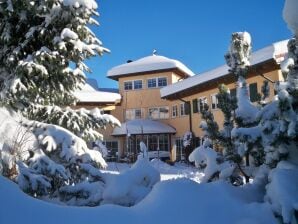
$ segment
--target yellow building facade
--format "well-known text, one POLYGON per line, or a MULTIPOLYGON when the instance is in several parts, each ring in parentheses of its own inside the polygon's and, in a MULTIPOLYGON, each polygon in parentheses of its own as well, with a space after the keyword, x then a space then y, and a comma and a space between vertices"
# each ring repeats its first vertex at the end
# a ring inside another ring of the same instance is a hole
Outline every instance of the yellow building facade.
MULTIPOLYGON (((196 75, 187 67, 178 61, 161 56, 153 55, 135 61, 126 63, 111 69, 108 73, 108 77, 118 81, 119 89, 121 100, 111 112, 122 123, 122 127, 118 128, 113 128, 109 127, 103 133, 106 146, 112 151, 117 152, 118 158, 125 157, 129 159, 134 160, 139 152, 139 142, 143 141, 151 153, 151 157, 160 156, 174 160, 185 159, 185 153, 183 145, 183 138, 185 133, 192 132, 193 136, 192 146, 195 147, 199 145, 203 134, 199 126, 201 119, 200 109, 202 101, 207 102, 215 118, 220 126, 223 122, 223 113, 218 109, 216 96, 219 84, 225 84, 231 90, 231 94, 236 94, 236 80, 225 65, 201 74, 196 75)), ((287 41, 281 41, 253 53, 251 60, 251 67, 247 79, 251 101, 257 103, 259 94, 264 81, 268 81, 270 88, 270 95, 268 100, 272 100, 274 96, 274 83, 283 79, 280 69, 280 64, 287 52, 287 41)))

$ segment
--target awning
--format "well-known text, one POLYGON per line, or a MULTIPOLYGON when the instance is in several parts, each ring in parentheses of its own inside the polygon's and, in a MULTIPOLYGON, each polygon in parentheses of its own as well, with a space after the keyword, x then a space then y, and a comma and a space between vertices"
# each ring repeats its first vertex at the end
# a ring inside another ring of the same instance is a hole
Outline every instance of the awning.
POLYGON ((112 136, 116 136, 144 134, 174 134, 176 133, 176 129, 169 125, 156 121, 148 119, 138 119, 129 121, 126 122, 121 124, 121 127, 115 127, 113 131, 112 136))

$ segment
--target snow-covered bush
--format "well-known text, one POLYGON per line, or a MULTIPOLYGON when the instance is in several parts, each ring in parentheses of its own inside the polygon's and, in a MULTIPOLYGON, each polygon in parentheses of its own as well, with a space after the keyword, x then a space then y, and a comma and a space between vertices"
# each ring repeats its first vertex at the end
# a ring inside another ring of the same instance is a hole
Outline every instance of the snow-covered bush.
POLYGON ((204 175, 204 176, 201 180, 201 182, 208 182, 212 181, 216 179, 227 179, 231 177, 235 169, 234 164, 229 162, 230 161, 224 161, 222 155, 218 154, 214 149, 210 148, 211 144, 210 140, 206 138, 203 144, 203 145, 197 148, 190 154, 189 159, 190 162, 195 162, 196 167, 203 169, 204 175))
POLYGON ((2 168, 2 174, 16 181, 25 192, 37 197, 47 198, 49 200, 59 200, 68 204, 77 205, 95 205, 94 201, 90 200, 85 196, 95 197, 92 191, 90 194, 90 186, 104 185, 104 178, 98 174, 94 176, 94 172, 100 167, 106 167, 107 165, 102 157, 100 152, 88 148, 85 141, 73 134, 69 131, 58 126, 27 120, 20 115, 2 108, 0 110, 0 117, 2 124, 0 131, 1 137, 0 159, 2 168), (82 196, 78 201, 78 193, 74 190, 81 187, 80 191, 82 196))
POLYGON ((0 108, 0 121, 1 125, 0 132, 0 161, 2 169, 2 174, 12 179, 16 177, 18 173, 17 166, 17 161, 22 160, 27 160, 31 154, 29 152, 37 147, 37 140, 30 130, 22 125, 18 120, 18 114, 12 111, 10 111, 4 108, 0 108))
POLYGON ((265 201, 267 201, 273 206, 271 206, 275 214, 282 217, 284 223, 291 223, 295 219, 294 214, 298 209, 298 167, 290 163, 286 162, 280 162, 277 167, 270 172, 269 179, 269 183, 266 187, 266 192, 265 201))
POLYGON ((145 159, 149 161, 149 156, 147 147, 143 141, 141 141, 140 144, 140 154, 138 156, 138 160, 141 159, 145 159))
POLYGON ((127 206, 131 206, 136 204, 142 200, 152 189, 155 184, 160 181, 160 175, 158 171, 153 167, 151 165, 148 158, 138 158, 134 165, 129 169, 118 175, 110 176, 107 179, 106 188, 103 194, 103 204, 117 204, 127 206))
POLYGON ((184 134, 183 139, 183 147, 187 147, 191 146, 192 141, 193 137, 193 136, 192 132, 188 131, 184 134))

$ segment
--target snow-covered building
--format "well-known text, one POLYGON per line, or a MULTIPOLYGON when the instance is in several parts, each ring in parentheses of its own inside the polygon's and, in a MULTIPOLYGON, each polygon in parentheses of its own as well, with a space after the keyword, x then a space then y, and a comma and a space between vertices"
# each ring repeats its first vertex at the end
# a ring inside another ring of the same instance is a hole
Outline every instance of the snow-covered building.
MULTIPOLYGON (((156 55, 152 55, 135 61, 131 61, 113 68, 108 72, 107 77, 117 81, 119 85, 119 93, 122 99, 120 104, 110 113, 118 118, 122 124, 122 128, 108 129, 104 132, 105 143, 111 150, 118 151, 118 155, 123 156, 129 154, 137 154, 139 147, 139 141, 144 141, 150 151, 162 150, 163 151, 168 151, 170 155, 175 155, 179 158, 183 157, 184 153, 183 148, 183 135, 189 131, 193 133, 194 147, 199 144, 202 131, 199 127, 201 120, 200 110, 203 101, 208 103, 216 119, 219 124, 223 123, 223 116, 217 105, 217 101, 218 85, 224 83, 229 87, 232 94, 236 94, 235 84, 236 80, 225 65, 219 67, 201 74, 195 75, 192 71, 179 61, 156 55)), ((269 100, 273 98, 274 94, 274 82, 284 80, 280 68, 280 64, 287 52, 287 41, 281 41, 252 53, 251 66, 247 80, 250 92, 249 91, 251 101, 255 102, 259 100, 259 94, 264 81, 268 81, 270 86, 270 95, 269 100)))
POLYGON ((105 139, 105 144, 113 150, 118 150, 120 155, 131 154, 135 156, 139 149, 139 143, 141 140, 145 142, 149 151, 167 151, 162 154, 170 156, 170 152, 175 142, 175 137, 176 129, 174 126, 171 111, 171 102, 166 100, 161 99, 160 92, 161 88, 167 86, 194 75, 192 71, 179 61, 165 57, 156 55, 152 55, 114 67, 109 71, 107 76, 112 79, 118 81, 119 85, 119 92, 122 98, 121 103, 112 113, 115 117, 119 119, 122 124, 122 128, 109 129, 104 133, 105 139))
POLYGON ((97 80, 93 79, 87 79, 85 85, 81 86, 81 89, 74 92, 74 94, 78 100, 76 106, 79 107, 91 108, 96 107, 103 109, 104 111, 109 113, 110 111, 115 109, 115 106, 121 102, 121 95, 118 93, 110 91, 112 90, 107 91, 103 91, 98 88, 97 80))

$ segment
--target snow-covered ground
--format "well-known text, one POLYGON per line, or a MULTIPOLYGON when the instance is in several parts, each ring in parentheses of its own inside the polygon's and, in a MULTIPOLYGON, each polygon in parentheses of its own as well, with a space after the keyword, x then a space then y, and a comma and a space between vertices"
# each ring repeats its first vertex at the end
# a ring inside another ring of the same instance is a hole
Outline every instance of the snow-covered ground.
POLYGON ((79 224, 86 223, 91 224, 99 223, 112 224, 116 223, 143 224, 164 224, 168 223, 175 224, 216 224, 220 223, 225 224, 273 224, 277 223, 268 204, 259 202, 258 194, 254 194, 254 190, 247 188, 237 188, 223 182, 219 182, 204 184, 200 184, 185 178, 172 180, 162 181, 156 184, 151 192, 145 199, 135 206, 131 207, 123 207, 115 205, 105 205, 97 207, 78 207, 64 206, 52 204, 32 198, 21 191, 18 186, 0 175, 0 223, 19 224, 61 224, 79 224))
MULTIPOLYGON (((150 161, 150 163, 154 168, 158 170, 161 176, 161 181, 166 180, 180 178, 186 178, 190 179, 199 183, 201 178, 203 177, 203 173, 202 173, 196 168, 191 165, 190 165, 183 163, 176 163, 172 166, 157 159, 154 159, 150 161)), ((110 162, 108 165, 107 169, 102 172, 114 173, 117 174, 122 172, 130 168, 132 164, 123 163, 110 162)))

